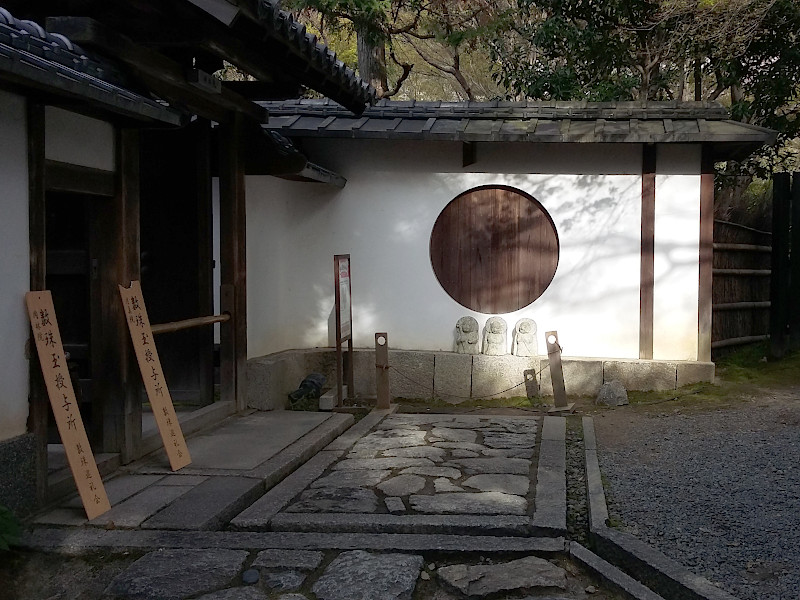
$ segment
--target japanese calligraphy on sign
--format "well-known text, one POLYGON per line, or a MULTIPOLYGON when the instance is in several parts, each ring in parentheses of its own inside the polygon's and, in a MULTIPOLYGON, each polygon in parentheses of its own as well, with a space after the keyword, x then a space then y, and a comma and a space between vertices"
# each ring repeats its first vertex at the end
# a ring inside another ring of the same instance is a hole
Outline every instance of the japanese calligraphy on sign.
POLYGON ((88 519, 92 519, 108 511, 111 507, 87 437, 70 377, 50 291, 35 291, 26 294, 26 304, 44 379, 57 426, 74 479, 88 519))
POLYGON ((130 288, 119 287, 129 330, 148 397, 172 470, 175 471, 191 463, 190 454, 177 418, 158 355, 146 310, 139 281, 132 281, 130 288))

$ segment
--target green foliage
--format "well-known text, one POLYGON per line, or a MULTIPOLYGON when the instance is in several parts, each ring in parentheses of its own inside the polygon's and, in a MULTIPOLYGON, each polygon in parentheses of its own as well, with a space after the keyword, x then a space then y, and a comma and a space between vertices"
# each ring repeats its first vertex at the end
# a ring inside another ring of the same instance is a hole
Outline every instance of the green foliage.
POLYGON ((0 551, 8 551, 10 547, 18 543, 21 532, 20 523, 12 512, 4 506, 0 505, 0 551))

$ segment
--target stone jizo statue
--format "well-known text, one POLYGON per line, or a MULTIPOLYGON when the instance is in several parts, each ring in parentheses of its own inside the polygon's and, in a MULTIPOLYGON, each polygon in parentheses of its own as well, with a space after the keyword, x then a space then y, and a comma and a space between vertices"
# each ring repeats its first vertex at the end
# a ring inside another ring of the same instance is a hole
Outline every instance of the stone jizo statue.
POLYGON ((507 354, 507 340, 506 336, 507 330, 507 324, 501 317, 492 317, 488 319, 484 328, 483 345, 483 355, 501 356, 507 354))
POLYGON ((518 321, 514 329, 512 341, 512 354, 523 357, 538 356, 537 329, 537 325, 532 319, 524 318, 518 321))
POLYGON ((462 354, 479 354, 479 328, 477 320, 469 315, 458 319, 456 326, 456 352, 462 354))

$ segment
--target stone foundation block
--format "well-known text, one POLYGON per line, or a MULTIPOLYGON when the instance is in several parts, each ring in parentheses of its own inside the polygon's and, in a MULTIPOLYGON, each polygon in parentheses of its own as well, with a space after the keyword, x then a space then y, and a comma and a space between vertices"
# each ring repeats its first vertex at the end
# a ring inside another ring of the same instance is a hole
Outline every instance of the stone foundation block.
POLYGON ((377 397, 376 382, 375 355, 375 350, 362 349, 354 351, 354 375, 355 395, 359 397, 368 398, 373 398, 377 397))
POLYGON ((0 504, 5 506, 19 517, 27 517, 37 506, 36 479, 36 467, 35 456, 36 442, 34 434, 25 434, 6 440, 0 441, 0 504))
POLYGON ((434 395, 441 398, 447 402, 460 403, 470 398, 473 355, 441 352, 435 354, 434 395))
POLYGON ((712 362, 679 362, 677 365, 677 387, 681 387, 690 384, 702 382, 714 382, 715 372, 715 364, 712 362))
POLYGON ((472 362, 472 398, 504 398, 526 396, 525 375, 526 370, 539 371, 539 357, 520 357, 511 355, 497 356, 475 355, 472 362))
MULTIPOLYGON (((603 361, 587 359, 562 359, 562 364, 566 393, 571 396, 595 396, 598 392, 603 383, 603 361)), ((545 396, 553 396, 553 391, 548 358, 542 358, 540 368, 540 395, 545 396)))
POLYGON ((634 361, 620 361, 608 360, 603 363, 603 378, 605 383, 616 380, 621 382, 627 390, 649 391, 654 390, 667 390, 676 388, 677 374, 677 363, 673 362, 651 361, 644 360, 634 361))
MULTIPOLYGON (((390 397, 395 398, 430 398, 433 392, 434 370, 434 352, 389 350, 389 365, 390 397)), ((372 380, 374 385, 374 362, 372 380)))
POLYGON ((296 389, 300 381, 296 382, 295 386, 290 388, 288 382, 287 371, 292 368, 294 361, 287 357, 279 355, 248 360, 247 371, 248 382, 247 391, 247 407, 265 411, 268 410, 283 409, 286 405, 288 393, 296 389))

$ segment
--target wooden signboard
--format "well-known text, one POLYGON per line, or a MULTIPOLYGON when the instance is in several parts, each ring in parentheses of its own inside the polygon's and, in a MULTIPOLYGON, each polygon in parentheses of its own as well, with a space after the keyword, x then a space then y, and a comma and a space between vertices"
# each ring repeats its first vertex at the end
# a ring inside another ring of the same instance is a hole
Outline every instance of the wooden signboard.
POLYGON ((352 340, 352 319, 351 286, 350 255, 334 255, 335 297, 336 331, 337 381, 337 405, 342 407, 344 396, 352 395, 354 386, 352 340), (345 376, 343 359, 343 344, 346 340, 348 347, 348 363, 345 376), (346 376, 348 388, 346 395, 342 384, 346 376))
POLYGON ((57 426, 74 479, 88 519, 93 519, 111 509, 87 436, 70 377, 50 291, 34 291, 26 294, 26 303, 44 379, 57 426))
POLYGON ((119 287, 128 326, 145 387, 151 407, 173 471, 177 471, 191 462, 190 454, 177 418, 156 348, 139 281, 132 281, 130 288, 119 287))

